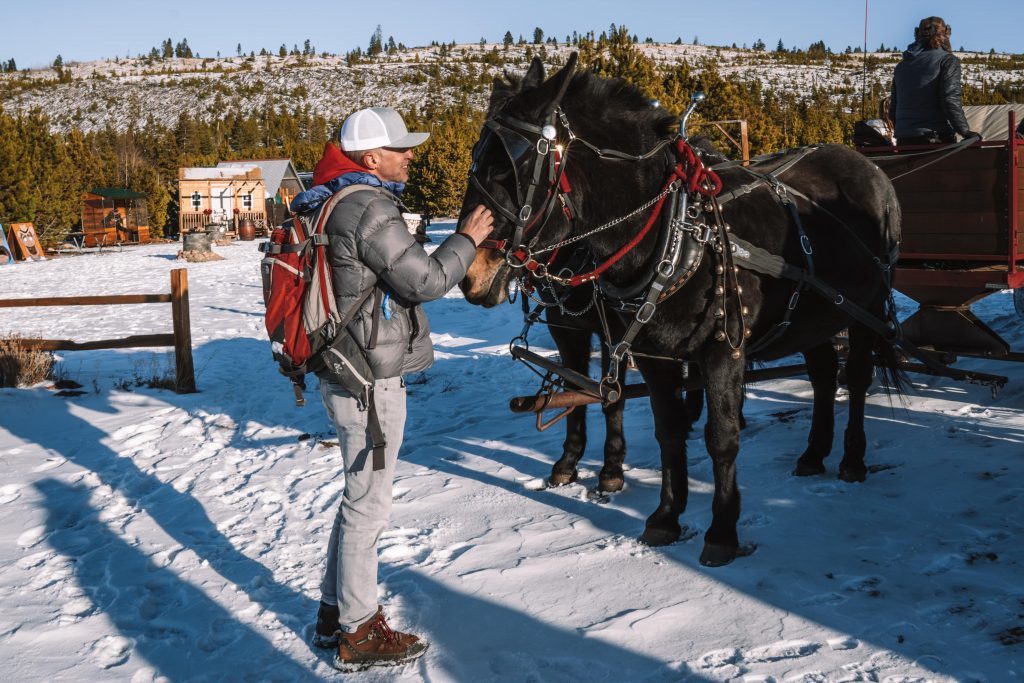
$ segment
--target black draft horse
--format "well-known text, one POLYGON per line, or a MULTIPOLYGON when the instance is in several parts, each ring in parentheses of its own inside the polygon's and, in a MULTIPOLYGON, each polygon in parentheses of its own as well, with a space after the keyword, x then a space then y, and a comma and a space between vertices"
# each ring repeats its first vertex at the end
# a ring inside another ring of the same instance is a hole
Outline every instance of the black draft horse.
MULTIPOLYGON (((880 321, 892 319, 890 274, 899 243, 899 206, 891 183, 879 169, 852 149, 831 145, 788 151, 750 168, 719 167, 722 194, 712 203, 709 174, 692 183, 700 162, 681 162, 686 145, 673 137, 675 120, 626 83, 575 71, 575 54, 566 66, 546 81, 542 63, 535 59, 522 80, 495 79, 487 121, 476 147, 462 214, 483 203, 496 213, 494 235, 479 251, 461 287, 468 302, 489 307, 505 300, 509 280, 527 270, 546 275, 539 259, 572 240, 585 243, 605 269, 595 281, 609 300, 654 277, 665 254, 657 229, 648 232, 655 199, 672 193, 673 170, 685 170, 675 187, 690 203, 672 225, 682 239, 682 278, 671 283, 672 296, 645 297, 654 304, 621 314, 625 325, 646 317, 631 346, 642 353, 696 361, 704 379, 709 413, 704 435, 714 470, 713 514, 700 560, 709 567, 726 564, 742 553, 736 530, 741 505, 736 472, 745 363, 803 353, 814 394, 812 423, 806 449, 797 461, 795 475, 821 474, 833 442, 837 360, 831 337, 849 327, 849 354, 846 367, 849 413, 839 477, 847 481, 863 481, 866 475, 864 421, 865 395, 874 373, 873 349, 892 367, 896 358, 880 321), (556 209, 556 200, 570 201, 576 213, 571 221, 556 209)), ((648 385, 662 465, 661 502, 647 520, 641 541, 666 545, 678 539, 688 494, 685 437, 689 428, 675 378, 655 371, 639 357, 636 362, 648 385)))

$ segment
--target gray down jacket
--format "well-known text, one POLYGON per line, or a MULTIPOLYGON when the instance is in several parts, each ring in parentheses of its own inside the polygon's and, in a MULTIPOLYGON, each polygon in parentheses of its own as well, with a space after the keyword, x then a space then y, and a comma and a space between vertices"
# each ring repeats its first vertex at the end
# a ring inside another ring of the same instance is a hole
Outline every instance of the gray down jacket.
MULTIPOLYGON (((367 187, 366 191, 357 191, 346 197, 335 207, 325 228, 329 239, 328 258, 332 271, 333 287, 339 311, 343 315, 358 301, 358 295, 374 282, 389 296, 385 305, 390 315, 380 315, 376 347, 367 351, 367 358, 376 378, 381 379, 424 370, 433 363, 433 353, 426 316, 417 304, 440 298, 464 277, 475 255, 475 246, 470 237, 455 232, 430 254, 414 239, 402 217, 398 199, 385 189, 367 187)), ((347 327, 364 350, 370 337, 374 300, 372 296, 363 303, 347 327)))

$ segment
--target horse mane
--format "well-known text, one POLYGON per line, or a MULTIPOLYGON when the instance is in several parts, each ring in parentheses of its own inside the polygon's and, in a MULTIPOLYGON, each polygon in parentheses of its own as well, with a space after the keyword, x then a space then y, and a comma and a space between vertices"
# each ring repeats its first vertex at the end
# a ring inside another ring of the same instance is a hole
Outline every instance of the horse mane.
MULTIPOLYGON (((652 100, 638 88, 622 79, 599 76, 588 70, 582 70, 574 74, 563 99, 564 108, 579 109, 592 123, 588 127, 594 130, 618 130, 622 133, 629 129, 652 132, 655 137, 669 137, 675 133, 677 118, 657 106, 652 106, 652 100)), ((495 78, 489 108, 490 115, 502 110, 523 90, 524 77, 512 75, 505 71, 504 78, 495 78)), ((579 117, 571 117, 575 125, 579 117)))

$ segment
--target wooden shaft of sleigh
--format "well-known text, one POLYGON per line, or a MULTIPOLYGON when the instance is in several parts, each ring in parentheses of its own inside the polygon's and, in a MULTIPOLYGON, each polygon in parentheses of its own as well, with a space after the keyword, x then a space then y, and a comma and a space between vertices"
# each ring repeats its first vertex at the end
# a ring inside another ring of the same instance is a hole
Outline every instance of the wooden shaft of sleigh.
MULTIPOLYGON (((562 409, 600 403, 601 399, 591 394, 579 391, 564 391, 546 395, 520 396, 511 399, 509 405, 511 411, 515 413, 537 413, 552 409, 562 409)), ((800 375, 806 371, 804 363, 784 366, 751 370, 745 374, 744 383, 751 383, 800 375)), ((622 393, 625 400, 649 396, 649 391, 646 384, 625 385, 622 393)), ((689 391, 703 388, 703 379, 698 376, 686 379, 681 390, 689 391)), ((551 367, 547 368, 559 374, 564 370, 555 364, 544 359, 551 367)), ((590 384, 596 387, 597 383, 590 379, 590 384)), ((568 370, 571 375, 579 375, 573 371, 568 370)))

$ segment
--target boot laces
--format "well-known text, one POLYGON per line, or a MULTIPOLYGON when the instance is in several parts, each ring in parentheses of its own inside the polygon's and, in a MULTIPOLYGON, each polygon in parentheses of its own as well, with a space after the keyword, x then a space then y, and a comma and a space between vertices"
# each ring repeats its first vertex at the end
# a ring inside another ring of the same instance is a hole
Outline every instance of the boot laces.
POLYGON ((399 634, 392 630, 384 618, 383 614, 378 614, 373 623, 372 627, 386 643, 398 643, 400 638, 399 634))

